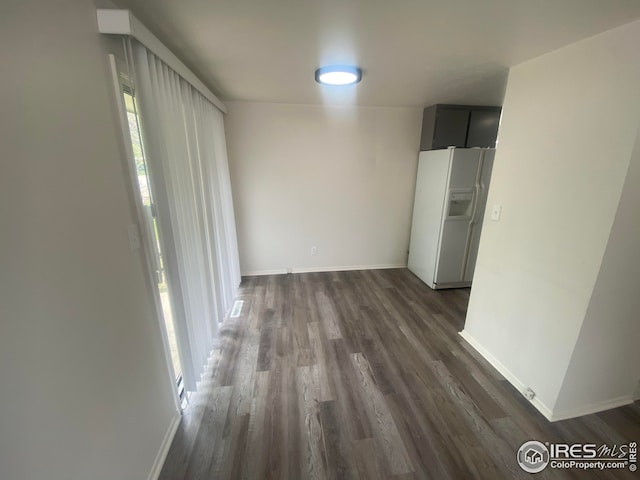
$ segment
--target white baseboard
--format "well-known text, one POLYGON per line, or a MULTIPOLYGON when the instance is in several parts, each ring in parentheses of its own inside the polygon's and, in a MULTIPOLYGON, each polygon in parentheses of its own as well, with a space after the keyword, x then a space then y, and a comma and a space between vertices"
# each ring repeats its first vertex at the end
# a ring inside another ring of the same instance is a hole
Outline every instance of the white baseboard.
MULTIPOLYGON (((407 264, 382 264, 378 265, 367 265, 345 266, 312 267, 295 268, 291 268, 291 273, 304 273, 323 272, 346 271, 362 270, 385 269, 406 268, 407 264)), ((289 273, 286 267, 285 269, 267 270, 263 270, 242 272, 242 276, 257 276, 272 275, 285 274, 289 273)))
POLYGON ((616 408, 633 403, 634 399, 630 396, 626 396, 617 398, 594 403, 576 408, 553 413, 551 421, 558 421, 596 413, 606 410, 616 408))
POLYGON ((267 270, 253 271, 241 272, 241 276, 243 277, 248 276, 257 276, 274 275, 287 274, 286 270, 280 269, 278 270, 267 270))
MULTIPOLYGON (((536 397, 530 401, 535 408, 550 421, 554 422, 596 413, 602 411, 620 407, 634 402, 633 396, 625 396, 566 410, 557 412, 552 410, 536 397)), ((522 382, 472 336, 464 330, 458 333, 495 368, 522 394, 528 387, 522 382)))
MULTIPOLYGON (((524 396, 523 392, 527 389, 527 385, 522 382, 472 336, 464 330, 458 333, 466 341, 501 374, 524 396)), ((542 415, 550 421, 555 421, 551 410, 538 398, 534 396, 534 399, 529 401, 542 415)))
POLYGON ((160 448, 154 461, 153 466, 148 476, 148 480, 157 480, 160 474, 170 448, 181 420, 181 413, 177 412, 171 421, 160 448))

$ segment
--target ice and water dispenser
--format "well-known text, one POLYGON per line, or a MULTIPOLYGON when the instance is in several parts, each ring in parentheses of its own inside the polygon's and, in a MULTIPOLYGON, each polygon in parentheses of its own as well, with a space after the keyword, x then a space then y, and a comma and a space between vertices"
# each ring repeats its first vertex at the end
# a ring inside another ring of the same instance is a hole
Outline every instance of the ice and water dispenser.
POLYGON ((471 189, 461 189, 453 190, 449 190, 447 219, 456 220, 470 220, 473 213, 473 209, 475 190, 471 189))

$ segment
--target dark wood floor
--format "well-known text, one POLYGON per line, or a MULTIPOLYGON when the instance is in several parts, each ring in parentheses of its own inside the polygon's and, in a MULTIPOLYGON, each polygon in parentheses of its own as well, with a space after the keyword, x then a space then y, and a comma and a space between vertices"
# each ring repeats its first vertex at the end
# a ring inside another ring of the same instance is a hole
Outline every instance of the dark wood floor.
MULTIPOLYGON (((373 271, 300 274, 244 278, 239 294, 245 301, 241 318, 227 320, 221 332, 221 346, 215 353, 201 390, 192 397, 162 471, 161 479, 322 479, 326 478, 399 479, 530 478, 516 463, 516 451, 524 441, 623 443, 640 440, 640 408, 638 404, 578 419, 549 423, 457 334, 463 325, 469 290, 432 291, 406 270, 373 271)), ((599 472, 563 471, 546 469, 536 478, 640 478, 629 472, 599 472)))

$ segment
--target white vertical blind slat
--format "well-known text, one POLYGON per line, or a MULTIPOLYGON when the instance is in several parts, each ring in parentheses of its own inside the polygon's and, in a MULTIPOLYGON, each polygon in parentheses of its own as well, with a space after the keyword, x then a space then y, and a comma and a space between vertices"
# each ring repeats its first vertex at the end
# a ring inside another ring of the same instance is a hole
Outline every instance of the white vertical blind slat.
POLYGON ((181 77, 139 43, 133 41, 136 97, 139 105, 142 133, 148 158, 147 163, 157 205, 158 225, 163 252, 185 387, 191 391, 195 390, 217 336, 218 325, 230 307, 240 281, 237 247, 222 113, 181 77))

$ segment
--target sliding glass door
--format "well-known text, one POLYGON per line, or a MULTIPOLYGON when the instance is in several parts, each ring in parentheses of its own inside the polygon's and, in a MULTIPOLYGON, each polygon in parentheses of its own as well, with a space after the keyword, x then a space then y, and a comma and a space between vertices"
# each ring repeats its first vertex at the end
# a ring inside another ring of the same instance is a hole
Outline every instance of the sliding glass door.
POLYGON ((169 343, 172 364, 177 384, 181 379, 181 368, 172 316, 171 303, 167 287, 161 246, 158 236, 158 229, 153 200, 153 194, 149 177, 140 130, 140 119, 138 115, 133 92, 130 87, 122 84, 122 92, 127 118, 135 168, 139 189, 140 201, 143 207, 145 230, 151 234, 152 257, 152 269, 155 274, 155 283, 161 300, 163 317, 169 343))
POLYGON ((157 309, 162 311, 168 362, 187 392, 196 391, 206 369, 211 352, 217 346, 218 326, 228 315, 240 282, 240 271, 224 129, 223 106, 216 106, 210 100, 143 45, 130 38, 122 38, 121 70, 117 68, 115 54, 111 59, 122 122, 123 134, 127 141, 128 168, 136 198, 136 207, 145 247, 144 255, 153 284, 157 309))

